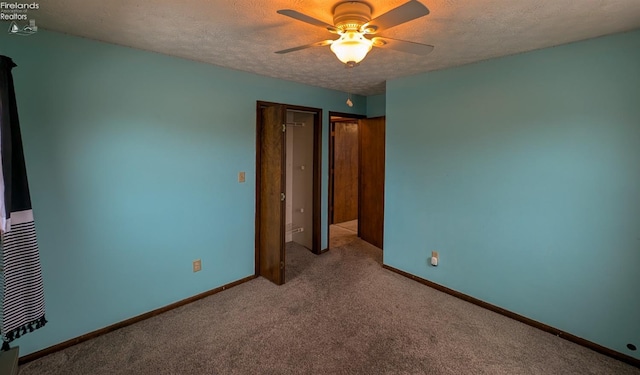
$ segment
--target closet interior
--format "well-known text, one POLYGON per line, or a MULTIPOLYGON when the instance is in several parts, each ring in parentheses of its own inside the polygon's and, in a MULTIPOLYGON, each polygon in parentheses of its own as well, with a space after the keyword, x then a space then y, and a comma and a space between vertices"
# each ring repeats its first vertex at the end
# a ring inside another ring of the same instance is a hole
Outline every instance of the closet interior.
POLYGON ((312 246, 313 198, 313 181, 314 113, 295 110, 287 110, 286 127, 286 170, 285 221, 286 225, 285 242, 295 242, 311 250, 312 246))

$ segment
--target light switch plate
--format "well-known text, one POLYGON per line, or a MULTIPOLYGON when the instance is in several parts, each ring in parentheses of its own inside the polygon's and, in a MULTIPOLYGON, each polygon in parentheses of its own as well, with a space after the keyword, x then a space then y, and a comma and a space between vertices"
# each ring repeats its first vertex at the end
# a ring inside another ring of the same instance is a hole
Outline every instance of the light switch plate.
POLYGON ((199 259, 193 261, 193 272, 197 272, 201 271, 202 265, 201 260, 199 259))
POLYGON ((245 181, 245 172, 239 172, 238 175, 238 182, 240 183, 244 183, 245 181))

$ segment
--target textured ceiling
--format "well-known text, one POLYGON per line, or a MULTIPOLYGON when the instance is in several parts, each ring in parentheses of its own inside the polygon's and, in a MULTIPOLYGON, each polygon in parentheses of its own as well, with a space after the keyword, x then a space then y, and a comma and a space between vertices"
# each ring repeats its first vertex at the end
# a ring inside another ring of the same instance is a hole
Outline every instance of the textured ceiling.
MULTIPOLYGON (((190 59, 225 67, 342 91, 366 95, 384 93, 386 80, 419 73, 566 43, 633 29, 640 28, 640 0, 420 0, 430 9, 431 14, 379 33, 384 36, 434 45, 436 49, 427 56, 417 56, 391 50, 374 48, 360 66, 347 70, 331 52, 329 47, 317 47, 278 56, 274 51, 327 39, 337 39, 336 34, 275 13, 279 9, 293 9, 332 24, 331 10, 341 0, 272 0, 268 1, 248 0, 108 0, 54 0, 40 3, 40 9, 33 14, 40 28, 190 59)), ((369 0, 375 17, 406 2, 408 0, 369 0)))

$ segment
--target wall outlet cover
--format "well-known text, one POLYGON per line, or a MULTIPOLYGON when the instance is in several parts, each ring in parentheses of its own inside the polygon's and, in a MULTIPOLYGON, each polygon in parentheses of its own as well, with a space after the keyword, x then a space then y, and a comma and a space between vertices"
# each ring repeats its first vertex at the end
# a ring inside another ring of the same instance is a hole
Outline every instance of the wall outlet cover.
POLYGON ((193 272, 197 272, 201 271, 202 267, 202 264, 200 259, 198 259, 193 261, 193 272))

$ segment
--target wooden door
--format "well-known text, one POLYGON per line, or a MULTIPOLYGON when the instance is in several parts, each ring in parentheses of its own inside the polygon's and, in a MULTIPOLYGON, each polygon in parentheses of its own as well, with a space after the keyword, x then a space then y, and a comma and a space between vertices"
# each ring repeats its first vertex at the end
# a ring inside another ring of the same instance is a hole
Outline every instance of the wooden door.
POLYGON ((285 203, 283 194, 285 190, 285 134, 283 130, 283 124, 285 124, 285 106, 273 104, 264 104, 258 108, 261 118, 258 122, 257 137, 257 196, 256 228, 257 264, 257 274, 264 277, 278 285, 284 284, 285 280, 285 203))
POLYGON ((385 117, 359 120, 359 151, 360 155, 359 174, 359 196, 358 235, 364 240, 382 249, 383 245, 384 217, 384 189, 385 167, 385 117))
POLYGON ((358 162, 359 158, 358 149, 358 126, 357 122, 336 122, 334 126, 334 156, 333 161, 334 165, 333 194, 333 216, 332 223, 339 223, 354 220, 358 218, 358 162))

